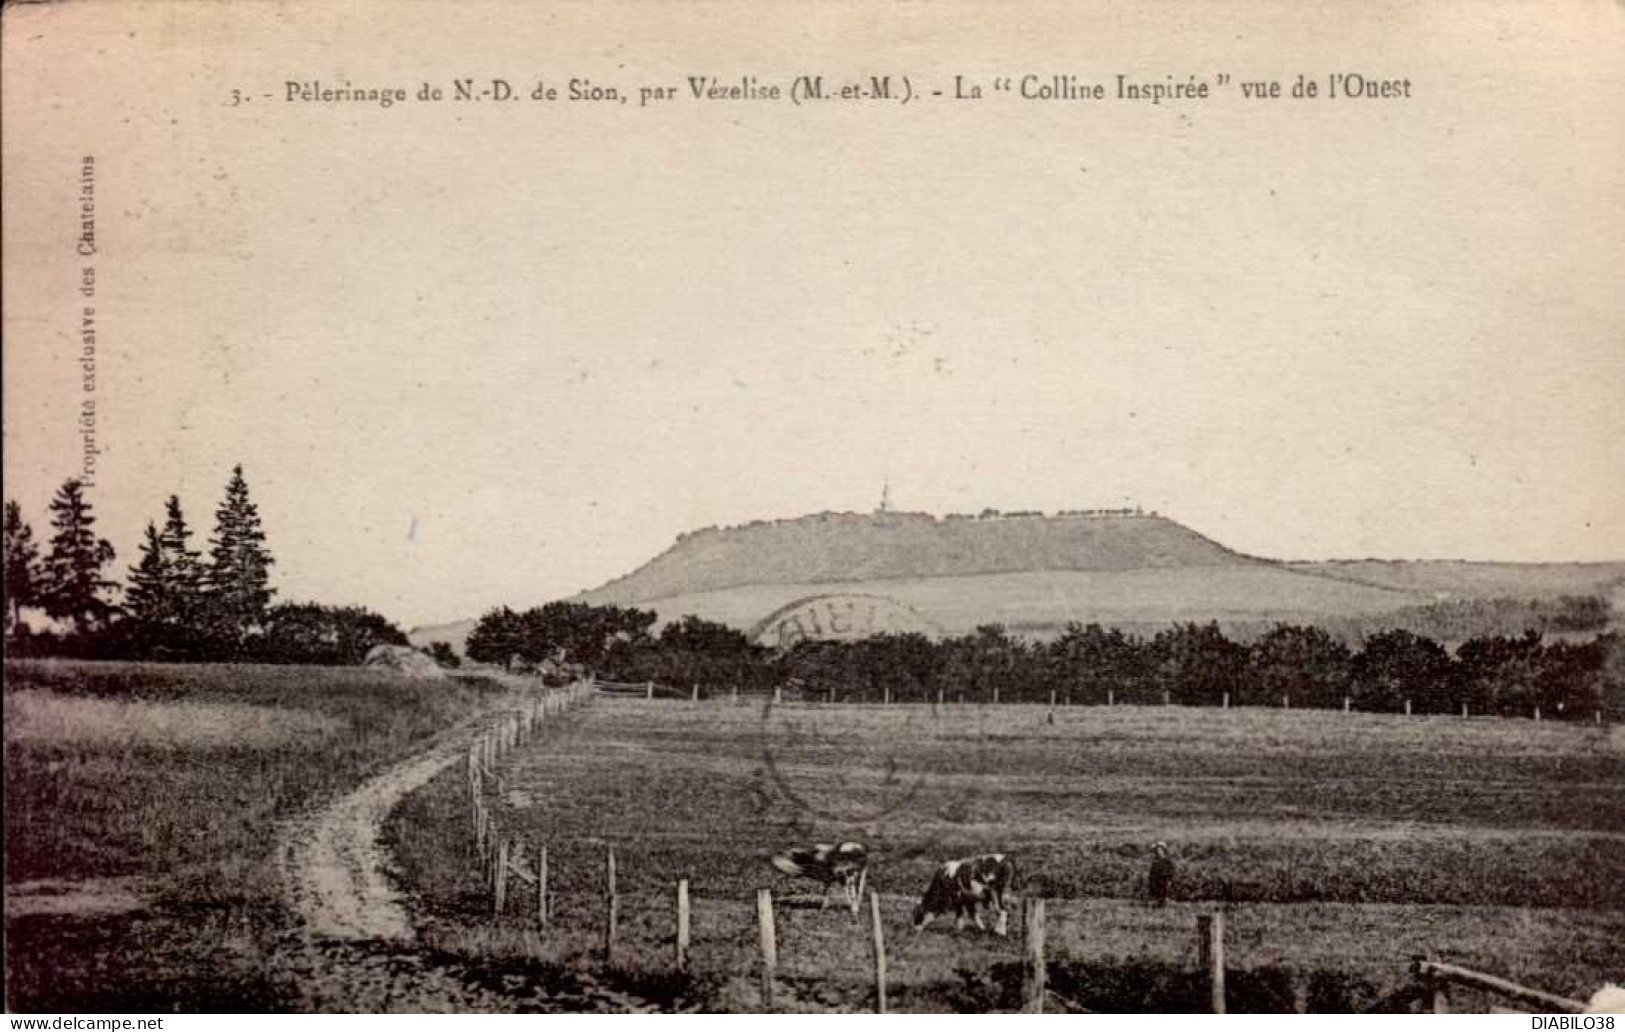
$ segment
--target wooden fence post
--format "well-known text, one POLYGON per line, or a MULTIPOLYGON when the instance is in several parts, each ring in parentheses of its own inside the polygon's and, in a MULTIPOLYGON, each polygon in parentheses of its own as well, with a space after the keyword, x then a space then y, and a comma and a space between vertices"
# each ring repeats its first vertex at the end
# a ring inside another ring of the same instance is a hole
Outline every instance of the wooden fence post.
POLYGON ((506 893, 506 884, 510 846, 508 841, 504 839, 499 843, 494 878, 494 917, 500 918, 504 908, 506 893))
POLYGON ((1282 709, 1290 709, 1289 695, 1287 693, 1283 693, 1282 698, 1282 709))
POLYGON ((1045 1008, 1046 984, 1045 937, 1045 903, 1043 899, 1025 899, 1023 908, 1024 924, 1024 936, 1028 962, 1026 1004, 1025 1010, 1030 1013, 1041 1014, 1045 1008))
POLYGON ((618 929, 618 895, 616 881, 616 861, 613 847, 608 847, 606 864, 606 883, 607 887, 606 904, 605 943, 604 948, 606 965, 613 965, 618 929))
MULTIPOLYGON (((1422 987, 1421 1002, 1422 1013, 1433 1014, 1442 1014, 1449 1013, 1448 995, 1445 981, 1439 978, 1425 962, 1421 972, 1422 987)), ((1426 962, 1431 962, 1433 958, 1428 955, 1416 959, 1426 962)))
POLYGON ((992 703, 996 705, 999 703, 1000 697, 999 685, 997 681, 994 681, 992 688, 992 703))
POLYGON ((536 899, 538 923, 541 930, 546 932, 549 922, 548 887, 548 854, 547 847, 544 843, 538 847, 537 872, 537 895, 536 899))
POLYGON ((1404 704, 1404 709, 1405 715, 1410 716, 1412 713, 1412 700, 1406 697, 1404 704))
POLYGON ((676 892, 677 922, 675 953, 676 969, 680 974, 688 969, 688 953, 690 933, 690 915, 689 884, 687 878, 678 880, 676 892))
POLYGON ((1461 715, 1464 719, 1469 717, 1469 705, 1465 700, 1461 706, 1461 715))
POLYGON ((1601 726, 1602 722, 1602 715, 1600 709, 1594 710, 1594 724, 1597 726, 1601 726))
POLYGON ((1448 991, 1451 984, 1460 984, 1478 990, 1496 994, 1541 1012, 1582 1013, 1588 1009, 1585 1001, 1562 997, 1480 972, 1434 961, 1429 955, 1414 955, 1411 971, 1420 981, 1420 1002, 1424 1012, 1449 1013, 1448 991))
POLYGON ((889 683, 884 685, 883 686, 883 704, 889 705, 891 702, 891 696, 889 683))
POLYGON ((1108 707, 1113 707, 1115 704, 1115 694, 1113 689, 1108 689, 1107 696, 1107 703, 1108 707))
POLYGON ((773 701, 775 705, 782 703, 782 686, 776 685, 774 689, 773 701))
POLYGON ((1343 702, 1343 713, 1351 713, 1351 696, 1345 695, 1343 702))
POLYGON ((1049 694, 1049 707, 1052 711, 1056 707, 1057 699, 1057 690, 1052 687, 1049 694))
POLYGON ((1230 693, 1227 691, 1223 693, 1222 700, 1222 708, 1227 710, 1230 706, 1230 693))
POLYGON ((887 964, 879 896, 872 890, 869 894, 872 930, 872 942, 877 998, 877 1013, 883 1014, 887 1013, 887 964))
POLYGON ((1541 722, 1541 711, 1538 705, 1534 707, 1533 714, 1533 718, 1535 722, 1541 722))
POLYGON ((1210 996, 1210 1013, 1224 1014, 1226 1010, 1225 988, 1224 929, 1223 912, 1198 917, 1198 947, 1201 966, 1207 977, 1210 996))
POLYGON ((738 683, 736 682, 731 685, 731 700, 733 704, 737 705, 739 698, 739 690, 738 683))
POLYGON ((697 682, 692 685, 691 694, 691 702, 699 702, 699 686, 697 682))
POLYGON ((939 687, 936 694, 936 704, 940 709, 945 703, 945 690, 941 687, 939 687))
POLYGON ((761 985, 762 1004, 765 1011, 771 1011, 774 1004, 774 984, 777 962, 773 907, 770 889, 759 889, 757 900, 760 946, 762 956, 761 985))
POLYGON ((1165 689, 1162 694, 1162 705, 1166 707, 1170 705, 1171 695, 1169 690, 1165 689))
POLYGON ((646 683, 646 700, 652 700, 653 696, 654 682, 651 680, 646 683))

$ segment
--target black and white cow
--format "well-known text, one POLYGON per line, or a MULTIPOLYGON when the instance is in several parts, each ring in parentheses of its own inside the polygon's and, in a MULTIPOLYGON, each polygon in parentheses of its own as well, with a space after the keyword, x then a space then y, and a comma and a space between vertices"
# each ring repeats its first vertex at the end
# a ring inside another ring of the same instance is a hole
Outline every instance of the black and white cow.
POLYGON ((775 868, 788 875, 810 879, 823 883, 824 893, 820 908, 828 907, 830 890, 837 884, 841 885, 851 911, 856 915, 864 889, 869 858, 865 846, 856 842, 844 842, 837 844, 817 844, 807 847, 788 850, 772 857, 770 861, 775 868))
POLYGON ((994 931, 1001 936, 1008 934, 1007 894, 1014 890, 1016 874, 1014 862, 1001 852, 947 861, 938 868, 913 916, 915 931, 921 930, 937 915, 955 914, 957 928, 963 928, 968 916, 980 930, 984 928, 980 912, 983 905, 989 906, 997 915, 994 931))

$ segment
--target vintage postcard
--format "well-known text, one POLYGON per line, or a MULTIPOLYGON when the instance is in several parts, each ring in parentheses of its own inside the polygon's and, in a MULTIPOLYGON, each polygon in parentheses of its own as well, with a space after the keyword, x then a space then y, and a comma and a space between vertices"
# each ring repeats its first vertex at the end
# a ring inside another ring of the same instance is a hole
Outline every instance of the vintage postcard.
POLYGON ((846 0, 542 2, 64 0, 3 6, 6 1005, 12 1012, 1171 1013, 1620 1012, 1625 944, 1625 6, 1611 0, 1153 3, 846 0))

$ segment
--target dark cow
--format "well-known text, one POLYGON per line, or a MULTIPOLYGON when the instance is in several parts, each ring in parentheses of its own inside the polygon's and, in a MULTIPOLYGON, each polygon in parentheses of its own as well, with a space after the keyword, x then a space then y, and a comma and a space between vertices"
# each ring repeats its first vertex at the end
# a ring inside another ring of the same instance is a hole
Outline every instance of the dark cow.
POLYGON ((963 928, 968 916, 979 929, 984 929, 980 911, 983 904, 991 907, 997 916, 994 931, 1001 936, 1008 934, 1007 894, 1015 889, 1015 864, 1003 854, 989 854, 944 862, 937 870, 921 902, 914 910, 913 921, 916 931, 923 929, 936 915, 955 914, 957 928, 963 928))
POLYGON ((831 889, 837 884, 841 885, 852 913, 857 914, 864 889, 869 858, 865 846, 856 842, 844 842, 837 844, 818 844, 808 847, 788 850, 772 857, 770 861, 775 868, 788 875, 810 879, 823 883, 824 889, 820 909, 827 907, 831 889))

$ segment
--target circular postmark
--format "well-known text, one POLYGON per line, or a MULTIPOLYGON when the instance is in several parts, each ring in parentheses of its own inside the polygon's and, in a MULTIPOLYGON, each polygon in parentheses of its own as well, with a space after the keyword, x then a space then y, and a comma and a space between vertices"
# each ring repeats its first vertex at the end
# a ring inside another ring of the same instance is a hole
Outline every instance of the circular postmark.
POLYGON ((878 704, 828 703, 815 690, 810 698, 769 698, 763 703, 758 723, 761 757, 755 787, 759 819, 788 841, 860 839, 885 845, 895 858, 944 857, 955 848, 968 848, 999 820, 996 808, 999 751, 1011 731, 1010 714, 978 705, 916 703, 878 704))

